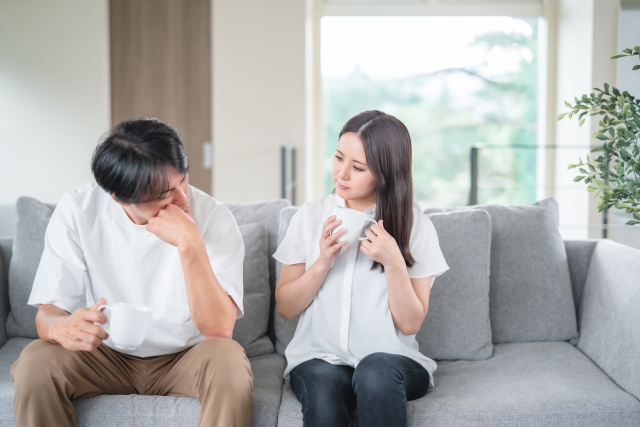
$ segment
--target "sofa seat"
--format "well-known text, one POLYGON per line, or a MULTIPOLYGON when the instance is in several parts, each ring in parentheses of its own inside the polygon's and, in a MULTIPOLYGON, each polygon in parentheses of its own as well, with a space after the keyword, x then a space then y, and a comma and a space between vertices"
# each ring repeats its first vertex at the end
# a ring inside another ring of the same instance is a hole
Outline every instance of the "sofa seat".
MULTIPOLYGON (((434 375, 435 389, 422 398, 408 403, 408 426, 446 427, 457 426, 563 426, 617 426, 640 426, 640 402, 620 388, 587 357, 572 345, 565 342, 535 342, 531 343, 499 344, 494 347, 493 357, 483 361, 442 361, 434 375)), ((302 426, 301 408, 287 380, 284 388, 278 423, 279 427, 302 426)))
MULTIPOLYGON (((160 426, 173 427, 196 426, 200 407, 199 402, 195 398, 167 396, 111 395, 104 395, 89 399, 78 399, 73 402, 77 426, 101 427, 106 426, 126 427, 131 426, 160 426)), ((252 426, 276 426, 281 393, 283 385, 282 376, 286 363, 283 355, 271 354, 249 358, 254 377, 252 417, 252 426)), ((10 376, 10 368, 21 352, 32 340, 25 338, 11 338, 0 349, 0 426, 14 426, 13 415, 13 382, 10 376)))

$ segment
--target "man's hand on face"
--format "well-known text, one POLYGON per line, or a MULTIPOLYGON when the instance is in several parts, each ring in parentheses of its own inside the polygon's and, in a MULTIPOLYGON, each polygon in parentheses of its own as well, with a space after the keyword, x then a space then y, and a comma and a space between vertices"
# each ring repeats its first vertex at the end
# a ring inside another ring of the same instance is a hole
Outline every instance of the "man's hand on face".
POLYGON ((189 243, 201 238, 199 231, 191 215, 192 210, 188 206, 185 211, 175 204, 170 204, 160 211, 156 217, 149 219, 146 227, 148 231, 154 234, 164 241, 179 248, 186 247, 189 243))
POLYGON ((102 344, 102 342, 108 338, 107 332, 100 326, 94 323, 104 324, 108 321, 107 316, 102 312, 98 310, 99 306, 106 304, 106 300, 102 298, 92 307, 81 308, 77 310, 69 316, 61 316, 52 324, 50 333, 52 338, 58 343, 68 350, 81 351, 92 351, 102 344))

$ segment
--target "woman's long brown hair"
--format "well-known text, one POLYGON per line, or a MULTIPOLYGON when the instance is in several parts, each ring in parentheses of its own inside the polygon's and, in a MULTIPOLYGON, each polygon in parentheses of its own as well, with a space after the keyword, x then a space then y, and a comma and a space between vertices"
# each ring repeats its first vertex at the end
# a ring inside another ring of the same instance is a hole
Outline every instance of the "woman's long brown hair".
MULTIPOLYGON (((407 267, 413 266, 415 261, 410 252, 410 238, 413 222, 413 193, 411 137, 406 127, 399 119, 380 111, 372 110, 363 112, 353 117, 345 124, 340 133, 340 137, 346 133, 356 133, 363 145, 367 164, 377 183, 376 213, 375 217, 376 221, 383 220, 385 230, 396 240, 407 267)), ((372 270, 379 268, 383 272, 385 267, 376 261, 372 266, 372 270)))

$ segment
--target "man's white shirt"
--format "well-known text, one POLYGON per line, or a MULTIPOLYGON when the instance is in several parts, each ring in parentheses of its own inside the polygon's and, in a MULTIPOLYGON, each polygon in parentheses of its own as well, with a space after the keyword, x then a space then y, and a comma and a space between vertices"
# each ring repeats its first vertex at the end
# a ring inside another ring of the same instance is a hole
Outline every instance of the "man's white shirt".
MULTIPOLYGON (((116 349, 108 339, 104 344, 123 353, 141 357, 148 357, 175 353, 186 349, 206 339, 192 322, 187 300, 186 286, 180 257, 177 249, 146 230, 146 226, 133 224, 121 205, 95 183, 90 183, 64 195, 52 216, 45 235, 45 246, 28 304, 35 306, 52 304, 71 313, 79 306, 90 306, 103 297, 108 303, 125 302, 152 308, 152 318, 146 338, 141 346, 131 351, 116 349)), ((194 220, 202 236, 214 274, 222 287, 238 306, 238 318, 243 317, 243 272, 244 242, 234 218, 227 207, 194 187, 189 186, 188 198, 194 220)))

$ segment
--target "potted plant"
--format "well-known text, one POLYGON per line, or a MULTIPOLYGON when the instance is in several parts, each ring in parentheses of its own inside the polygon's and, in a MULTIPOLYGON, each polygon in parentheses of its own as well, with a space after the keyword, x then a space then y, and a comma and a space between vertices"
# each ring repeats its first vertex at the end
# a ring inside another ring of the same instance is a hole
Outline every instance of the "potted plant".
MULTIPOLYGON (((603 116, 599 123, 600 129, 592 135, 603 144, 592 149, 590 153, 598 153, 587 157, 584 162, 581 157, 579 163, 568 165, 569 169, 578 168, 580 173, 573 181, 582 181, 588 185, 587 190, 600 200, 596 206, 599 212, 614 207, 634 216, 626 224, 631 225, 640 224, 640 101, 626 91, 622 92, 606 83, 603 90, 594 87, 595 92, 575 99, 575 105, 565 101, 565 105, 572 110, 561 114, 556 119, 560 120, 568 115, 569 119, 577 115, 579 121, 579 126, 583 125, 587 116, 603 116)), ((624 49, 622 54, 614 55, 611 59, 629 56, 640 56, 640 45, 632 49, 624 49)), ((632 70, 640 70, 640 65, 635 65, 632 70)))

